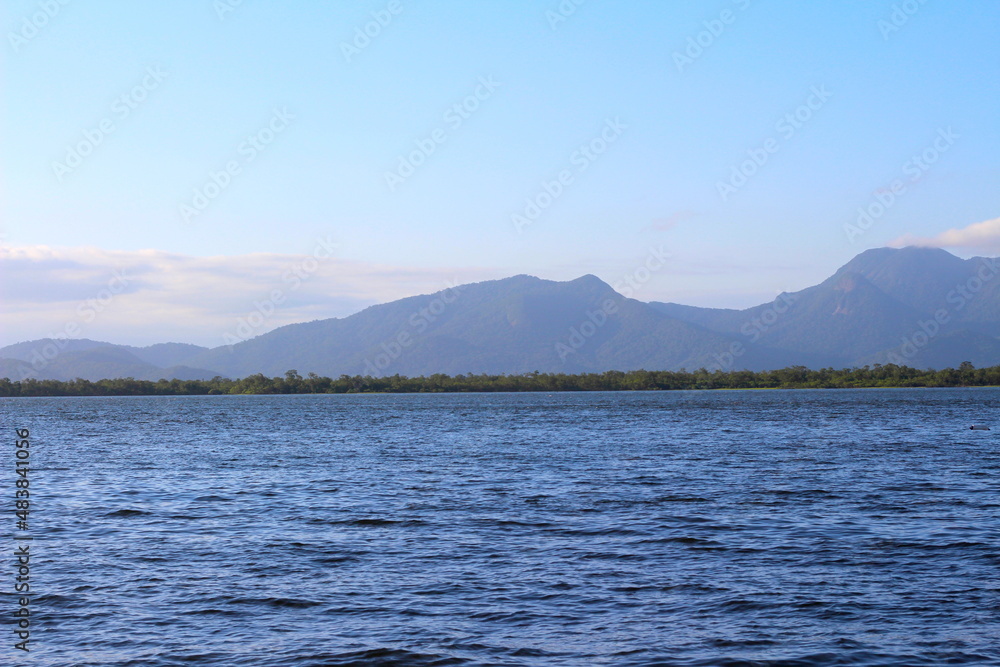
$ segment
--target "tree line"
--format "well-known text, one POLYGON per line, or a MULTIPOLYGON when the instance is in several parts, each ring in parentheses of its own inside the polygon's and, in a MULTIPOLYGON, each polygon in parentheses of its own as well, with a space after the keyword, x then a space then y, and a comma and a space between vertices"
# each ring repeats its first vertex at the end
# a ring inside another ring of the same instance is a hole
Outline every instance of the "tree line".
POLYGON ((825 368, 814 370, 799 366, 767 371, 734 370, 730 371, 613 371, 577 374, 554 373, 433 375, 416 377, 394 376, 381 377, 341 375, 337 378, 322 377, 310 372, 305 378, 295 370, 288 370, 282 378, 257 374, 236 380, 217 376, 209 380, 167 380, 149 381, 124 378, 93 381, 78 379, 68 381, 27 379, 19 381, 0 379, 0 397, 176 395, 379 393, 573 391, 676 390, 808 388, 947 387, 1000 386, 1000 366, 977 369, 968 361, 958 367, 939 370, 925 370, 892 364, 846 369, 825 368))

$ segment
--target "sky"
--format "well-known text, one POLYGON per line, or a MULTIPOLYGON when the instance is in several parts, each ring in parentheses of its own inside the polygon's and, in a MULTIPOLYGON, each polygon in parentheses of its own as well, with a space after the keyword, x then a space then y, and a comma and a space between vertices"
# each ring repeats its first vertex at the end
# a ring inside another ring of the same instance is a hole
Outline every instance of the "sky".
POLYGON ((819 4, 788 0, 630 1, 583 0, 357 1, 180 0, 170 3, 89 0, 8 0, 0 11, 5 40, 0 68, 5 103, 0 112, 0 345, 58 335, 142 346, 166 340, 216 346, 294 322, 347 316, 370 305, 465 283, 525 274, 561 281, 592 273, 610 284, 639 276, 636 299, 741 309, 820 282, 866 248, 915 244, 943 247, 963 257, 1000 252, 1000 4, 989 0, 856 0, 819 4))

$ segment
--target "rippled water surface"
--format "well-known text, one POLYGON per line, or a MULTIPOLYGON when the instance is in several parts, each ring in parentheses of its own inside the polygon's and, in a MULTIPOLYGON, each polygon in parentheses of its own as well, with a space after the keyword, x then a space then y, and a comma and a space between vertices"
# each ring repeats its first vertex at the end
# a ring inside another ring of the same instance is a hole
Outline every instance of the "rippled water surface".
MULTIPOLYGON (((9 623, 0 661, 11 664, 119 666, 216 665, 895 665, 1000 664, 1000 390, 785 391, 0 399, 4 427, 9 431, 2 497, 12 506, 14 427, 31 429, 34 612, 31 656, 16 656, 9 623), (995 431, 969 431, 970 423, 993 423, 995 431)), ((13 566, 4 558, 2 613, 13 612, 13 566)))

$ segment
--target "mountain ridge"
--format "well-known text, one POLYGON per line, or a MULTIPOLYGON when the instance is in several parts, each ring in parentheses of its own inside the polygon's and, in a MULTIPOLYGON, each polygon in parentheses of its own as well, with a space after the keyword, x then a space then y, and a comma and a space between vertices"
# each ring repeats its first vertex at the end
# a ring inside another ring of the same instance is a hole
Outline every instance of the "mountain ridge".
POLYGON ((613 370, 761 370, 799 365, 812 368, 892 363, 927 368, 970 361, 977 365, 1000 364, 1000 285, 997 260, 983 257, 961 259, 941 249, 912 248, 876 248, 860 253, 823 282, 746 309, 718 309, 630 299, 591 273, 563 283, 524 274, 467 284, 368 307, 350 316, 285 325, 254 338, 213 348, 180 343, 160 343, 140 348, 84 339, 40 339, 0 348, 0 377, 70 380, 127 377, 138 379, 209 379, 215 376, 280 375, 290 369, 327 376, 558 372, 577 373, 613 370))

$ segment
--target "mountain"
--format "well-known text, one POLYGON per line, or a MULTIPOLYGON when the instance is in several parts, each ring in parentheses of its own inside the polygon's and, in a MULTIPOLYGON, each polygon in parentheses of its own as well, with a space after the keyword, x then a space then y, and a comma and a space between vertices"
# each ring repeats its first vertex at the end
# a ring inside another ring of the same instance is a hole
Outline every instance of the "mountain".
MULTIPOLYGON (((627 368, 696 368, 713 364, 714 355, 726 351, 736 339, 666 316, 643 303, 623 297, 593 275, 566 282, 556 282, 523 275, 501 280, 472 284, 372 307, 350 317, 289 325, 230 347, 216 348, 193 358, 198 366, 219 369, 224 375, 241 376, 253 371, 275 376, 290 368, 326 375, 427 375, 435 373, 517 373, 537 371, 574 373, 627 368)), ((745 361, 756 366, 775 362, 764 349, 750 354, 745 361)))
POLYGON ((893 249, 881 248, 866 251, 841 268, 839 272, 850 271, 862 274, 885 293, 925 313, 943 309, 948 310, 953 322, 993 337, 1000 336, 1000 281, 995 280, 1000 267, 996 259, 978 257, 962 260, 941 249, 915 248, 893 249))
POLYGON ((794 293, 781 295, 775 302, 743 310, 704 309, 663 303, 649 304, 665 314, 725 334, 741 333, 749 340, 788 352, 788 362, 804 351, 819 356, 822 364, 838 367, 894 362, 920 367, 956 366, 966 359, 977 365, 1000 364, 1000 280, 995 280, 1000 266, 994 260, 980 257, 963 260, 939 249, 909 247, 901 249, 877 248, 858 255, 821 284, 794 293), (771 312, 766 323, 763 317, 778 307, 783 313, 771 312))
POLYGON ((192 355, 207 349, 199 346, 172 343, 155 345, 143 348, 105 343, 86 339, 43 339, 0 348, 0 376, 18 380, 27 378, 65 380, 80 379, 95 380, 104 378, 131 377, 142 380, 177 379, 210 379, 218 373, 184 365, 181 361, 192 355))
POLYGON ((41 363, 61 352, 78 352, 106 346, 110 344, 88 339, 55 339, 48 338, 18 343, 0 348, 0 359, 19 360, 29 362, 37 361, 41 363))
POLYGON ((744 309, 712 309, 669 303, 645 303, 624 297, 592 274, 564 283, 524 275, 465 285, 367 308, 351 316, 288 325, 243 342, 211 349, 174 342, 136 348, 87 340, 38 340, 0 348, 0 377, 76 378, 131 377, 138 379, 207 379, 216 375, 243 377, 260 372, 273 377, 291 369, 328 376, 554 372, 574 373, 613 370, 743 369, 762 370, 798 365, 814 368, 894 363, 924 368, 956 367, 964 360, 979 366, 1000 365, 1000 265, 988 258, 960 259, 942 250, 921 248, 880 248, 861 253, 820 284, 776 297, 775 301, 744 309))
POLYGON ((833 278, 846 274, 857 274, 862 276, 887 295, 919 311, 932 311, 945 303, 947 292, 957 284, 968 277, 969 269, 967 262, 941 249, 911 247, 902 249, 884 248, 871 249, 858 255, 835 273, 833 278))
POLYGON ((165 368, 178 366, 182 366, 192 359, 198 354, 207 350, 208 348, 190 344, 172 343, 162 343, 140 348, 130 347, 128 349, 137 357, 146 363, 165 368))

